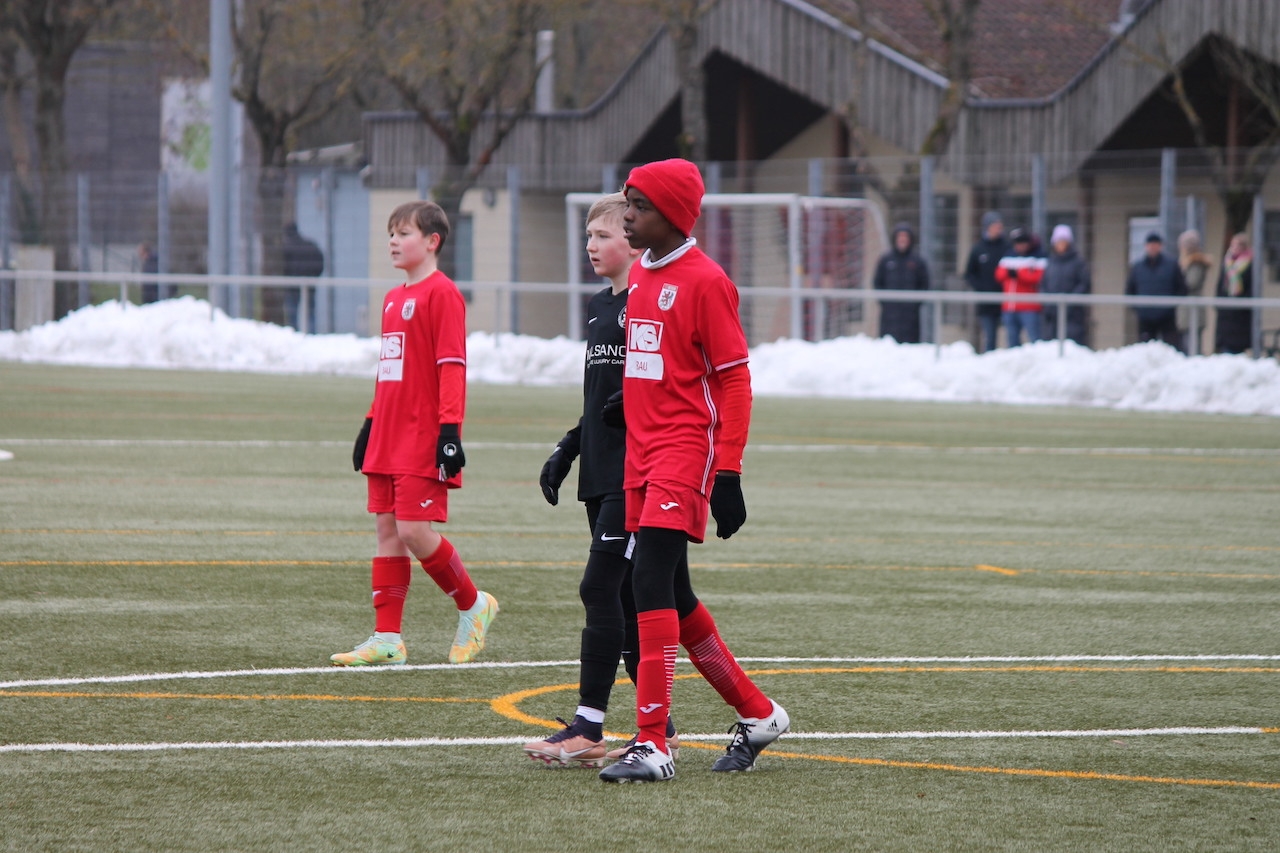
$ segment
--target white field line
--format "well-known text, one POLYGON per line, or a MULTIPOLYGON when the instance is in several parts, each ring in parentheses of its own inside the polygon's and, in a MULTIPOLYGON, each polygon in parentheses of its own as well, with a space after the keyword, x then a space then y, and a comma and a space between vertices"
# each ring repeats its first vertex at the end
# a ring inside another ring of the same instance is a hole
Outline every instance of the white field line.
MULTIPOLYGON (((187 750, 313 749, 386 748, 513 745, 527 742, 528 735, 511 737, 273 741, 121 743, 113 744, 54 743, 0 745, 0 753, 27 753, 148 752, 187 750)), ((784 737, 786 741, 974 739, 1085 738, 1109 738, 1163 736, 1253 735, 1273 733, 1260 727, 1171 727, 1165 728, 1037 731, 932 731, 872 732, 791 732, 784 737)), ((681 733, 685 741, 705 741, 728 740, 730 735, 722 733, 696 734, 681 733)))
MULTIPOLYGON (((881 444, 750 444, 747 449, 761 452, 782 453, 889 453, 981 455, 1055 455, 1071 456, 1164 455, 1202 457, 1230 456, 1243 457, 1280 457, 1280 448, 1116 447, 1022 447, 1000 446, 948 446, 881 444)), ((348 447, 351 442, 344 440, 206 440, 184 439, 81 439, 0 438, 0 446, 77 446, 204 447, 348 447)), ((468 447, 479 449, 520 450, 544 450, 555 447, 552 442, 477 442, 468 442, 468 447)))
MULTIPOLYGON (((372 667, 336 667, 332 666, 205 671, 162 672, 112 676, 69 677, 0 681, 0 689, 168 681, 311 674, 352 676, 402 672, 480 669, 529 669, 579 666, 579 660, 484 662, 464 664, 426 664, 372 667)), ((841 664, 874 665, 936 664, 1127 662, 1265 662, 1280 661, 1280 655, 1248 654, 1216 654, 1172 655, 1145 654, 1137 655, 971 656, 877 657, 738 657, 740 663, 791 664, 841 664)), ((680 664, 690 664, 687 658, 677 658, 680 664)))

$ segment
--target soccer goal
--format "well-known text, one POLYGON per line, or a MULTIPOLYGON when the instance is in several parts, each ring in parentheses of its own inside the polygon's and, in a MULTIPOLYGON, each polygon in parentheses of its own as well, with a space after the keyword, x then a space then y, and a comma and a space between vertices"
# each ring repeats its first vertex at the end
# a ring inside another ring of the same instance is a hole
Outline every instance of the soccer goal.
MULTIPOLYGON (((813 196, 783 193, 706 194, 702 203, 702 213, 694 232, 700 247, 722 266, 740 289, 743 326, 752 345, 783 337, 816 340, 847 334, 850 325, 862 324, 863 300, 840 298, 841 291, 870 287, 876 261, 890 245, 882 211, 868 199, 813 196)), ((600 196, 593 193, 570 193, 565 196, 569 279, 568 330, 581 340, 585 299, 599 287, 586 257, 583 238, 586 211, 600 196)))

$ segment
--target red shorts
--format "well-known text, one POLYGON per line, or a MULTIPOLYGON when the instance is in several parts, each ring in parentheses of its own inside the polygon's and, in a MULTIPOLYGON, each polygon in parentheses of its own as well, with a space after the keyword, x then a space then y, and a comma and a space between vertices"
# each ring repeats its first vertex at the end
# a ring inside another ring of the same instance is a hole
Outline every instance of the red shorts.
POLYGON ((368 499, 367 509, 371 513, 393 513, 396 520, 409 521, 447 522, 447 485, 434 477, 425 477, 410 475, 394 475, 367 473, 368 499))
POLYGON ((694 487, 668 482, 649 482, 640 487, 626 490, 626 530, 634 532, 643 527, 651 527, 684 531, 692 543, 700 543, 704 541, 709 511, 708 499, 694 487))

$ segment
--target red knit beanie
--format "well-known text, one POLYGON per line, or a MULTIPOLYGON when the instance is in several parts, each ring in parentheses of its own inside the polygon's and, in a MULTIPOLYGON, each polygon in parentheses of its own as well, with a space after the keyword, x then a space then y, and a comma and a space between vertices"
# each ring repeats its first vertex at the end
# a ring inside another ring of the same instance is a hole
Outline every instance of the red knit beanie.
POLYGON ((626 182, 626 187, 633 187, 645 195, 662 215, 680 232, 687 237, 692 231, 700 212, 701 201, 705 192, 703 180, 696 165, 684 159, 668 159, 633 168, 626 182))

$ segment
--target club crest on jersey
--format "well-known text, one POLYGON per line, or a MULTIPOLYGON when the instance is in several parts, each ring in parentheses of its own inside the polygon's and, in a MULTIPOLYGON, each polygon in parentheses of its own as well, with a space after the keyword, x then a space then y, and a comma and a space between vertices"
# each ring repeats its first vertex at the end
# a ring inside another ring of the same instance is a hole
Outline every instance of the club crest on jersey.
POLYGON ((665 312, 671 308, 677 296, 678 286, 670 283, 664 283, 660 292, 658 300, 658 307, 665 312))
POLYGON ((620 328, 626 328, 626 308, 624 305, 617 317, 617 321, 620 328))
POLYGON ((408 298, 403 304, 401 312, 401 318, 407 321, 413 317, 416 303, 416 298, 408 298))

